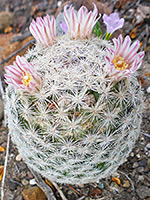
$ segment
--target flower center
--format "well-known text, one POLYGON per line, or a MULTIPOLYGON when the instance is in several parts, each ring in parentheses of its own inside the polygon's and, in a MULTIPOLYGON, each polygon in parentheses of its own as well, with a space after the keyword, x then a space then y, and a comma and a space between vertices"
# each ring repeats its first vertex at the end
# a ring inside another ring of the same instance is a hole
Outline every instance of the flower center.
POLYGON ((23 85, 28 86, 30 84, 32 77, 29 73, 30 72, 26 71, 21 78, 22 78, 22 81, 23 85))
POLYGON ((123 71, 128 68, 129 64, 124 60, 124 58, 118 55, 115 55, 115 56, 112 62, 114 65, 116 69, 123 71))

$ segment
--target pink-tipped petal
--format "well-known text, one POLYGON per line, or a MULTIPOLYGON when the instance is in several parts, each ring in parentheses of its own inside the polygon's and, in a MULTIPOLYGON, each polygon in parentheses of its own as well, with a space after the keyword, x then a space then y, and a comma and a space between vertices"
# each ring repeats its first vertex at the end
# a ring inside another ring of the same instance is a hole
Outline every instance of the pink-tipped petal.
POLYGON ((109 72, 108 74, 113 80, 118 81, 125 78, 126 77, 130 77, 134 72, 138 70, 141 65, 143 60, 142 60, 144 56, 144 52, 141 52, 137 53, 140 43, 139 41, 134 42, 131 46, 131 40, 129 36, 126 36, 123 42, 122 35, 119 35, 118 39, 113 39, 114 44, 114 48, 107 48, 106 51, 106 57, 105 55, 106 61, 106 67, 105 67, 109 72))
POLYGON ((97 19, 96 19, 98 11, 96 6, 97 5, 93 4, 94 6, 93 13, 92 11, 88 12, 87 8, 84 6, 81 7, 77 13, 77 15, 74 9, 71 5, 67 11, 67 9, 66 5, 64 8, 64 17, 68 30, 68 32, 71 38, 74 39, 80 38, 83 39, 91 37, 93 28, 99 18, 97 19))
POLYGON ((36 19, 36 23, 33 19, 30 25, 29 29, 31 33, 38 43, 45 46, 49 46, 52 45, 55 40, 56 34, 56 24, 55 19, 52 15, 51 20, 49 15, 47 15, 42 19, 41 17, 37 17, 36 19))
POLYGON ((28 92, 32 92, 36 90, 40 87, 41 80, 38 73, 36 71, 33 65, 27 61, 24 57, 17 56, 16 59, 16 61, 14 61, 13 65, 7 66, 6 65, 5 70, 6 74, 4 74, 5 80, 5 82, 12 85, 17 89, 22 89, 28 92))

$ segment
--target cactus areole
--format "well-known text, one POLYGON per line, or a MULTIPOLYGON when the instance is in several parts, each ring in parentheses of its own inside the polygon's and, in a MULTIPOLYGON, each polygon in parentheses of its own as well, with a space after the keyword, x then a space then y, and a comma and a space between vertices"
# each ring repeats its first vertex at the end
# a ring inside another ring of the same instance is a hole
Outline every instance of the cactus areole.
MULTIPOLYGON (((112 25, 110 34, 108 27, 105 34, 101 35, 101 31, 98 22, 100 16, 95 5, 93 11, 89 11, 83 6, 76 13, 71 5, 69 9, 64 8, 64 19, 63 26, 67 30, 65 34, 56 38, 56 25, 55 18, 47 16, 33 20, 29 28, 36 41, 35 47, 27 52, 24 57, 17 56, 15 62, 11 65, 5 67, 5 80, 8 84, 5 97, 6 103, 6 115, 8 119, 9 132, 23 159, 27 165, 48 179, 59 183, 78 184, 93 182, 111 175, 125 161, 135 144, 140 132, 141 116, 143 105, 141 86, 138 81, 136 71, 141 66, 144 52, 138 52, 140 44, 138 40, 131 44, 131 38, 127 36, 123 39, 122 35, 109 41, 113 31, 123 26, 124 21, 115 13, 117 23, 112 25)), ((107 15, 107 27, 111 21, 107 15)))

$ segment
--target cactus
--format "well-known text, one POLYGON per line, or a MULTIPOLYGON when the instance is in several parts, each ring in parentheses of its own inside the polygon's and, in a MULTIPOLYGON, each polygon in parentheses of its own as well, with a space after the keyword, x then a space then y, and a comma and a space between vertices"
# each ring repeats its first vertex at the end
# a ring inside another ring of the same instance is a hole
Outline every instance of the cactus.
POLYGON ((33 169, 48 179, 61 183, 80 184, 94 182, 111 175, 125 161, 135 144, 140 132, 141 116, 143 105, 142 91, 137 79, 137 74, 135 71, 141 66, 144 52, 136 53, 139 46, 139 40, 130 46, 131 41, 128 35, 123 42, 121 34, 118 39, 113 39, 114 45, 104 37, 103 38, 94 36, 91 31, 96 23, 97 9, 95 6, 93 12, 88 13, 87 9, 83 6, 76 15, 72 6, 68 12, 65 7, 64 14, 69 33, 59 37, 55 37, 55 19, 46 17, 42 22, 41 17, 29 27, 35 38, 38 35, 37 43, 35 47, 27 52, 25 57, 17 57, 13 65, 5 67, 6 72, 5 78, 8 85, 5 96, 6 102, 6 114, 8 117, 8 125, 11 136, 25 162, 33 169), (80 26, 85 20, 83 20, 79 23, 81 12, 84 17, 93 17, 91 21, 80 26), (38 23, 46 29, 42 29, 41 33, 37 32, 38 28, 38 23), (69 22, 69 16, 74 16, 75 22, 71 19, 69 22), (47 32, 48 30, 52 35, 49 40, 47 32), (74 33, 71 29, 75 29, 74 33), (49 28, 46 27, 50 24, 49 28))

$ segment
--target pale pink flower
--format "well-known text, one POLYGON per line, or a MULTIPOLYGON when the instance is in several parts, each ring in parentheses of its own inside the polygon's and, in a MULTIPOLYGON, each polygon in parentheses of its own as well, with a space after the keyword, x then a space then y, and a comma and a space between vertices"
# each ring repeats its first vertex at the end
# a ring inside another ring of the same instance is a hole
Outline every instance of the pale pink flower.
POLYGON ((77 13, 76 12, 72 6, 72 5, 70 6, 68 10, 67 11, 67 6, 64 7, 64 18, 66 22, 68 28, 68 32, 72 39, 82 38, 80 39, 82 39, 91 37, 93 29, 94 26, 100 17, 96 19, 98 12, 97 8, 95 4, 92 5, 94 5, 94 9, 92 13, 92 11, 88 12, 87 8, 84 6, 81 7, 77 13))
POLYGON ((51 46, 55 40, 56 34, 56 21, 54 17, 52 16, 50 20, 50 16, 48 14, 42 19, 41 17, 37 17, 35 23, 35 20, 32 20, 32 24, 31 22, 29 29, 34 38, 38 41, 37 42, 45 46, 51 46))
POLYGON ((110 33, 111 34, 118 29, 122 28, 124 24, 124 20, 122 17, 120 20, 119 15, 119 14, 115 12, 109 15, 111 16, 109 16, 106 14, 103 15, 103 20, 106 25, 107 29, 107 33, 110 33))
POLYGON ((114 46, 113 48, 107 48, 106 57, 106 66, 105 68, 108 73, 108 75, 112 77, 113 79, 117 81, 129 76, 139 69, 142 63, 142 60, 144 56, 144 52, 141 52, 137 53, 138 50, 140 46, 140 42, 138 40, 136 41, 131 45, 131 40, 129 36, 126 36, 123 43, 123 40, 122 35, 119 35, 118 39, 114 38, 113 40, 114 46))
POLYGON ((6 74, 4 75, 6 83, 15 86, 16 89, 21 89, 26 91, 31 92, 37 89, 39 89, 41 80, 39 75, 36 71, 33 65, 26 60, 25 57, 16 56, 16 61, 13 62, 13 65, 6 66, 5 69, 6 74))

